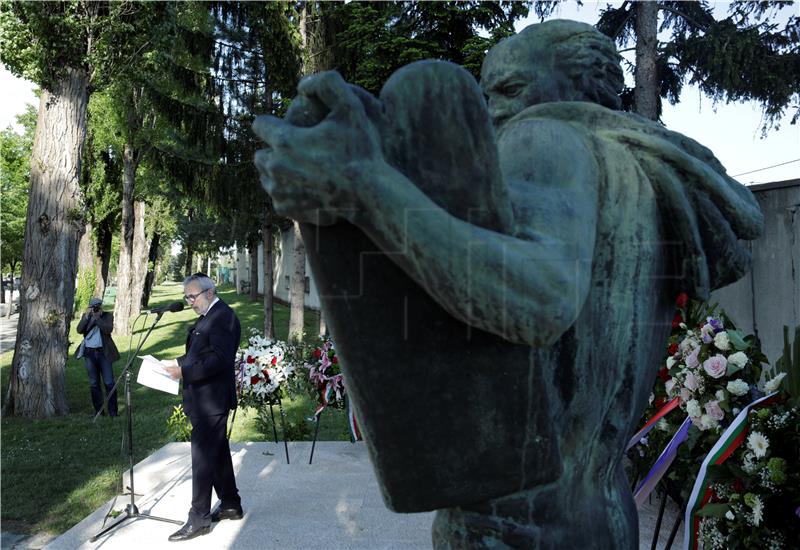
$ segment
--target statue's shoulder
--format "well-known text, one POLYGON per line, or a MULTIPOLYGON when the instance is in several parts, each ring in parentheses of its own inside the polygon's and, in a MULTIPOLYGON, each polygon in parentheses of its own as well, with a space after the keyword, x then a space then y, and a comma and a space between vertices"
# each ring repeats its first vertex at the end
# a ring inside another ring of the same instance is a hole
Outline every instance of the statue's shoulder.
POLYGON ((580 180, 583 186, 596 179, 596 155, 593 147, 591 134, 581 127, 570 122, 569 118, 565 117, 540 116, 539 105, 524 110, 506 122, 497 134, 498 151, 504 176, 512 183, 517 180, 547 186, 556 186, 563 190, 567 181, 580 180))

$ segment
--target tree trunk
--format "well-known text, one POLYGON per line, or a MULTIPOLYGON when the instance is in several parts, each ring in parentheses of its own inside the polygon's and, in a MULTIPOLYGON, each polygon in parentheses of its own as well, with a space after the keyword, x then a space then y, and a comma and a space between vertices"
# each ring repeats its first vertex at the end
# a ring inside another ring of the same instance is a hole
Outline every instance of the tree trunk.
POLYGON ((258 300, 258 248, 259 240, 254 236, 249 239, 248 249, 250 264, 250 278, 249 299, 254 302, 258 300))
POLYGON ((103 298, 108 281, 109 268, 112 250, 113 234, 108 220, 103 220, 98 224, 97 235, 97 244, 95 260, 95 281, 94 296, 103 298))
POLYGON ((87 223, 82 237, 79 244, 78 257, 78 286, 75 297, 76 301, 74 305, 73 311, 79 311, 87 306, 89 299, 93 296, 95 280, 94 265, 93 227, 91 223, 87 223))
POLYGON ((291 341, 295 339, 302 340, 304 327, 305 283, 305 248, 300 232, 299 223, 295 221, 293 224, 293 232, 294 238, 292 262, 293 268, 290 286, 290 306, 289 339, 291 341))
POLYGON ((130 304, 131 310, 130 314, 133 315, 139 312, 143 294, 144 287, 148 269, 148 263, 149 243, 146 237, 145 230, 145 218, 146 206, 143 201, 136 201, 134 205, 134 215, 135 219, 132 258, 131 299, 130 304))
POLYGON ((85 231, 79 243, 78 260, 78 269, 79 273, 85 270, 90 271, 94 271, 94 258, 95 254, 92 239, 94 231, 91 223, 87 223, 85 227, 85 231))
MULTIPOLYGON (((300 14, 299 28, 303 49, 303 73, 307 76, 327 69, 330 64, 327 45, 325 39, 325 27, 324 18, 319 15, 316 2, 303 2, 300 14)), ((305 248, 299 228, 299 224, 295 221, 293 226, 294 242, 292 259, 293 271, 290 287, 290 310, 289 337, 290 341, 295 338, 302 340, 304 327, 305 284, 305 248)))
POLYGON ((114 315, 114 332, 120 335, 127 335, 131 334, 130 325, 130 318, 133 311, 133 304, 138 302, 133 302, 134 274, 134 245, 136 217, 134 198, 135 177, 139 162, 139 155, 132 143, 126 142, 123 151, 123 186, 120 249, 117 271, 117 282, 114 315))
POLYGON ((274 285, 273 252, 274 250, 272 229, 269 218, 271 218, 265 207, 265 213, 261 228, 263 251, 263 271, 264 275, 263 286, 264 326, 264 335, 266 339, 274 339, 273 302, 274 296, 273 289, 274 285))
POLYGON ((26 225, 20 298, 21 308, 9 387, 9 398, 4 409, 6 413, 36 418, 67 414, 68 410, 65 382, 65 369, 69 343, 68 338, 74 297, 78 244, 84 230, 81 193, 79 185, 81 156, 86 126, 88 76, 85 70, 67 68, 65 77, 56 83, 52 89, 42 91, 30 167, 30 186, 26 225))
POLYGON ((147 268, 148 270, 145 279, 143 292, 141 302, 142 309, 147 309, 149 306, 149 299, 154 285, 158 255, 160 236, 158 233, 154 233, 152 240, 151 239, 148 255, 147 268))
POLYGON ((184 269, 184 277, 189 277, 192 273, 192 266, 194 254, 193 248, 190 244, 186 244, 186 259, 184 269))
POLYGON ((637 38, 635 55, 636 59, 634 99, 637 113, 651 120, 657 120, 659 108, 659 89, 656 65, 657 57, 657 36, 658 4, 654 1, 640 1, 635 4, 636 14, 636 32, 637 38))

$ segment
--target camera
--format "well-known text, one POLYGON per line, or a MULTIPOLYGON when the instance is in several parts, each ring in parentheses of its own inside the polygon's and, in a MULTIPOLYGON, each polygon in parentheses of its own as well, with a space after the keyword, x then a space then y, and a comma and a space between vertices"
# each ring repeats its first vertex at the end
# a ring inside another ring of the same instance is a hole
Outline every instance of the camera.
POLYGON ((89 308, 94 312, 99 312, 102 310, 102 306, 100 305, 94 305, 89 308))

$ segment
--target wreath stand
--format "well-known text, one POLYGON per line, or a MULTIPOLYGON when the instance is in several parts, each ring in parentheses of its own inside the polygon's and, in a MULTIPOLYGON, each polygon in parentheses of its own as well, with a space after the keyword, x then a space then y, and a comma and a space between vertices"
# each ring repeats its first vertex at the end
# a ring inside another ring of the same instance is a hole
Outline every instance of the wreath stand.
MULTIPOLYGON (((276 394, 274 403, 271 398, 268 404, 269 406, 270 416, 274 440, 277 445, 278 441, 278 438, 273 407, 277 403, 279 410, 286 458, 287 464, 290 464, 290 460, 289 456, 285 420, 285 414, 280 397, 276 394)), ((228 441, 230 438, 238 409, 238 405, 234 410, 228 430, 227 435, 228 441)), ((268 455, 272 453, 264 453, 268 455)))

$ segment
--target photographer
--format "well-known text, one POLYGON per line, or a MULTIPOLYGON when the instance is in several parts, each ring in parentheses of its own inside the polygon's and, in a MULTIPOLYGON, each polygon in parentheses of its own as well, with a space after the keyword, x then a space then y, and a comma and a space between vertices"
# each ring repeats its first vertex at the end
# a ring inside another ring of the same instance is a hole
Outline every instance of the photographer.
POLYGON ((84 357, 90 383, 91 395, 95 413, 100 412, 103 408, 103 397, 100 387, 101 377, 105 387, 106 395, 110 395, 108 403, 108 414, 115 418, 118 414, 116 389, 112 390, 114 383, 114 374, 111 364, 119 358, 119 353, 111 337, 111 333, 113 329, 113 314, 102 310, 102 300, 98 298, 92 298, 89 302, 89 306, 87 310, 82 316, 77 326, 77 332, 85 336, 76 352, 76 358, 84 357))

